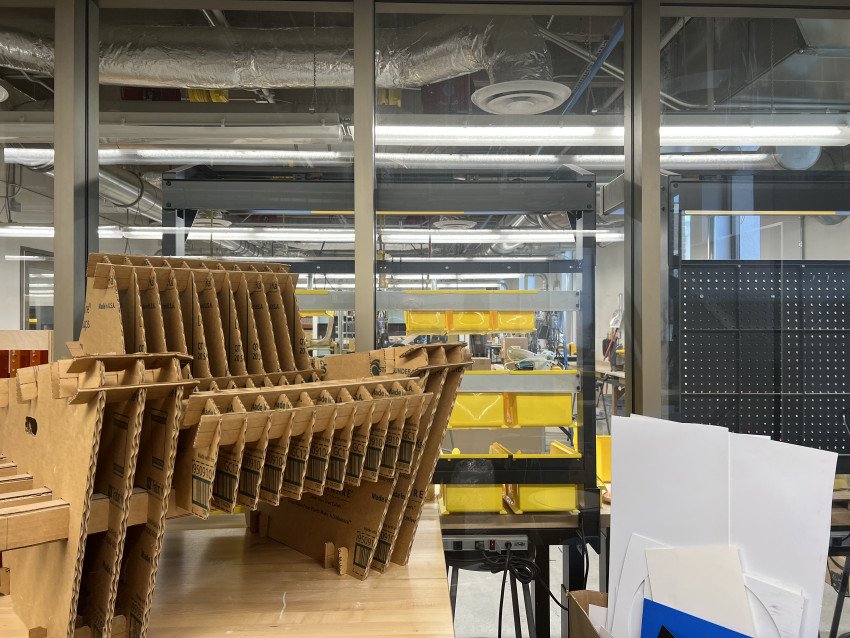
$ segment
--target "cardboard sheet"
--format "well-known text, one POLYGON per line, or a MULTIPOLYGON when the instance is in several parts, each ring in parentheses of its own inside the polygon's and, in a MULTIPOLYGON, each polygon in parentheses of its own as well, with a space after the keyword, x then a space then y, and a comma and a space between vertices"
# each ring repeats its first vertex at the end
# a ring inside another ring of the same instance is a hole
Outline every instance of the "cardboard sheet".
POLYGON ((652 549, 646 550, 646 559, 653 601, 749 636, 754 636, 754 627, 744 582, 739 553, 737 548, 726 546, 712 547, 652 549))

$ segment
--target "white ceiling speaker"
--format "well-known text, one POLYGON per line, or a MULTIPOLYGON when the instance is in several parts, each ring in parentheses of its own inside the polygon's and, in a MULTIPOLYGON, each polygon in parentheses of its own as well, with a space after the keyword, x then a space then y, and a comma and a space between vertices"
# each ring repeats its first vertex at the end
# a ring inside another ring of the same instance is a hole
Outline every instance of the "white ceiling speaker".
POLYGON ((571 90, 566 86, 556 82, 541 80, 512 80, 489 85, 474 92, 472 96, 473 103, 484 111, 495 114, 516 115, 529 115, 545 113, 554 109, 563 104, 571 94, 571 90))

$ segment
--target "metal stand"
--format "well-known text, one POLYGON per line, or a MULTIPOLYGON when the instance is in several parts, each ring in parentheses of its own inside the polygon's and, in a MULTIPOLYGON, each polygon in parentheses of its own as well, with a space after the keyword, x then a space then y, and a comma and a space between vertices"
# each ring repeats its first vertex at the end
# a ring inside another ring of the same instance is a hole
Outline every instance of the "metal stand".
POLYGON ((848 581, 850 581, 850 556, 846 557, 838 590, 836 603, 829 635, 829 638, 850 638, 850 633, 845 633, 838 637, 838 631, 844 604, 844 600, 848 590, 848 581))
POLYGON ((459 574, 459 568, 455 567, 449 567, 450 577, 450 599, 452 616, 455 616, 457 593, 459 574))

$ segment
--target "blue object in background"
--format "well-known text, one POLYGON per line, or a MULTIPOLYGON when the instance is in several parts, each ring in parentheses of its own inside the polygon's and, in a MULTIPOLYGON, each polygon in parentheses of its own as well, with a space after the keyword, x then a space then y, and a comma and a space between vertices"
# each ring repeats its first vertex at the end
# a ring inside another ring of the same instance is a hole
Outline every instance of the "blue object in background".
POLYGON ((641 638, 668 638, 672 636, 676 638, 753 638, 748 636, 652 601, 645 598, 644 602, 641 629, 641 638))

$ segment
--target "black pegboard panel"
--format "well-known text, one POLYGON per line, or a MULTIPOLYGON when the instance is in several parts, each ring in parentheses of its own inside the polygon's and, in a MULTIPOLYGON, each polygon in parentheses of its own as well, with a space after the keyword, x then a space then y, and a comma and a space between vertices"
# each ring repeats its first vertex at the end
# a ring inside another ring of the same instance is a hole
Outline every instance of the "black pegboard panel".
POLYGON ((703 395, 683 395, 682 400, 682 418, 684 422, 698 423, 722 426, 736 430, 738 421, 738 397, 734 395, 717 395, 705 394, 703 395))
POLYGON ((805 328, 804 319, 801 279, 802 270, 800 264, 780 264, 782 299, 782 328, 786 330, 796 330, 805 328))
POLYGON ((806 332, 798 330, 789 330, 778 333, 774 333, 779 340, 779 346, 777 355, 781 368, 780 372, 781 384, 780 392, 792 394, 802 393, 804 389, 804 378, 809 356, 804 346, 806 332))
POLYGON ((723 425, 735 431, 774 436, 792 443, 850 454, 850 262, 685 262, 681 266, 680 324, 676 340, 679 350, 679 385, 682 420, 723 425))
POLYGON ((809 393, 845 393, 850 392, 850 331, 819 330, 803 332, 803 351, 805 355, 805 361, 803 373, 804 383, 804 392, 809 393))
POLYGON ((735 392, 737 385, 737 364, 739 357, 737 350, 738 333, 732 332, 687 332, 682 336, 683 350, 681 361, 682 391, 686 393, 718 393, 735 392))
POLYGON ((801 445, 805 445, 806 435, 805 431, 806 417, 804 395, 800 394, 786 394, 780 396, 780 408, 781 410, 779 419, 781 434, 780 439, 786 442, 801 445))
POLYGON ((737 307, 738 325, 740 329, 758 329, 769 330, 778 329, 782 326, 783 296, 783 272, 772 265, 758 266, 739 266, 737 307))
POLYGON ((683 330, 700 330, 733 329, 737 327, 737 266, 720 267, 708 266, 683 269, 681 285, 681 321, 683 330))
POLYGON ((783 397, 783 418, 782 436, 783 440, 805 446, 834 451, 843 454, 850 454, 850 395, 842 394, 821 394, 819 395, 803 395, 795 401, 786 401, 787 397, 783 397), (801 404, 802 408, 794 409, 790 406, 801 404))
POLYGON ((774 394, 741 394, 739 398, 738 421, 735 429, 741 433, 768 436, 773 436, 779 428, 781 416, 781 396, 774 394))
POLYGON ((744 332, 738 333, 740 344, 739 358, 740 374, 737 387, 731 392, 752 393, 777 393, 782 391, 782 359, 776 356, 781 353, 781 332, 772 331, 768 332, 744 332))
POLYGON ((835 265, 801 265, 801 283, 803 302, 803 320, 805 329, 840 330, 850 330, 850 271, 845 262, 835 262, 835 265))

